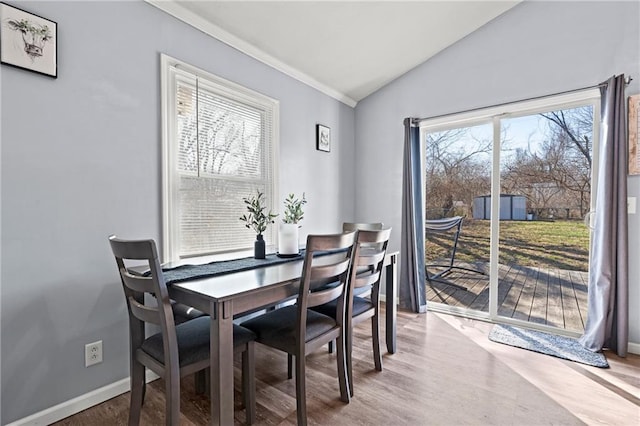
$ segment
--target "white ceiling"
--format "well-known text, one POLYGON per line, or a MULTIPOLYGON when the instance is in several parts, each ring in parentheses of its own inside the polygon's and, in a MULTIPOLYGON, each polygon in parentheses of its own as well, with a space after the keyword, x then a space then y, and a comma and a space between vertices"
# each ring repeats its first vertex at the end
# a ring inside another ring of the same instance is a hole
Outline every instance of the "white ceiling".
POLYGON ((522 0, 416 1, 218 1, 147 0, 148 2, 226 43, 294 77, 351 106, 355 106, 357 102, 477 29, 514 6, 522 0))

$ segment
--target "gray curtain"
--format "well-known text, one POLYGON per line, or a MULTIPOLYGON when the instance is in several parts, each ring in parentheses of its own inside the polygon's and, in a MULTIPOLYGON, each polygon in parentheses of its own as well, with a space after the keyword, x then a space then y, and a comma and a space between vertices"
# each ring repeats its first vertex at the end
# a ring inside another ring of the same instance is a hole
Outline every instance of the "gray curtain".
POLYGON ((422 313, 426 312, 425 262, 424 255, 424 238, 425 234, 423 212, 424 206, 422 188, 423 162, 421 157, 419 129, 411 118, 404 119, 405 133, 403 171, 402 226, 400 260, 400 277, 399 294, 401 307, 410 309, 414 312, 422 313))
POLYGON ((594 217, 588 289, 588 317, 584 333, 579 342, 586 348, 593 351, 599 351, 605 348, 613 350, 620 356, 626 356, 628 343, 628 256, 627 205, 627 152, 626 117, 624 93, 625 84, 624 75, 612 77, 602 89, 602 116, 599 158, 599 173, 597 177, 597 199, 594 217))

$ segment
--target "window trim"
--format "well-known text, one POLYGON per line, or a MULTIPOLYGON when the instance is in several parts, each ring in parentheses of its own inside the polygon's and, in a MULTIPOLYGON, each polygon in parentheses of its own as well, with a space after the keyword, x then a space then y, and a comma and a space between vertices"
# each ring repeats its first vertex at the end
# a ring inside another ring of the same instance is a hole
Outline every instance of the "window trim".
MULTIPOLYGON (((178 195, 177 185, 176 158, 171 155, 172 145, 172 137, 175 133, 175 123, 173 119, 175 112, 175 81, 170 70, 174 68, 207 80, 207 86, 213 87, 223 95, 232 99, 269 109, 272 115, 272 122, 270 128, 272 166, 271 177, 271 188, 272 199, 268 201, 267 209, 277 210, 279 179, 279 101, 243 86, 181 61, 165 54, 161 53, 161 88, 162 168, 161 172, 162 188, 162 256, 163 262, 173 262, 181 260, 178 253, 179 239, 176 215, 172 206, 178 195)), ((230 258, 227 253, 224 258, 230 258)), ((212 255, 202 255, 208 257, 212 255)))
POLYGON ((421 120, 419 126, 422 132, 426 131, 431 132, 446 130, 459 127, 470 126, 480 123, 490 123, 496 115, 502 118, 507 117, 511 118, 538 113, 560 105, 564 107, 578 106, 590 101, 599 103, 601 95, 599 89, 593 88, 556 95, 551 95, 533 99, 513 102, 474 110, 460 113, 454 113, 436 117, 421 120))

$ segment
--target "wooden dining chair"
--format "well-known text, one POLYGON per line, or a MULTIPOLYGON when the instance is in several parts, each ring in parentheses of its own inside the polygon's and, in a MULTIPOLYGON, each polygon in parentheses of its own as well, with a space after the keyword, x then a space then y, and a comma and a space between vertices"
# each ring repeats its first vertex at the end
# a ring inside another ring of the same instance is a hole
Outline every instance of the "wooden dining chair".
MULTIPOLYGON (((381 222, 366 223, 360 222, 343 222, 342 228, 344 232, 348 232, 362 230, 381 230, 384 228, 384 224, 381 222)), ((333 348, 334 342, 329 342, 328 347, 328 352, 333 354, 333 348)), ((365 292, 367 291, 359 290, 361 292, 365 292)))
POLYGON ((258 342, 282 351, 295 358, 295 370, 298 425, 307 425, 306 407, 306 379, 305 375, 306 355, 333 340, 337 340, 337 366, 341 400, 348 403, 351 399, 346 372, 345 341, 345 308, 348 295, 352 260, 357 254, 357 247, 355 243, 355 232, 327 235, 311 235, 307 237, 305 256, 296 304, 274 310, 242 323, 242 325, 256 333, 258 342), (338 309, 330 316, 308 309, 334 300, 338 309), (334 255, 315 256, 327 251, 338 251, 334 255))
MULTIPOLYGON (((346 324, 347 328, 346 347, 347 368, 351 397, 354 393, 352 361, 353 331, 353 326, 371 318, 372 337, 374 365, 377 371, 382 371, 382 359, 380 345, 380 329, 379 325, 380 311, 380 284, 385 257, 391 232, 391 227, 380 230, 359 230, 357 234, 358 256, 354 258, 353 266, 355 273, 353 277, 353 283, 349 286, 352 290, 349 294, 346 309, 346 324)), ((311 308, 314 310, 328 316, 334 315, 339 308, 334 301, 311 308)))
MULTIPOLYGON (((129 426, 138 425, 145 393, 145 369, 148 368, 164 379, 166 403, 165 414, 167 425, 178 425, 180 417, 180 378, 208 368, 210 364, 210 317, 200 316, 176 325, 172 305, 162 272, 154 240, 123 240, 111 235, 109 241, 116 261, 124 291, 129 315, 130 341, 130 372, 131 388, 129 426), (131 273, 127 268, 127 263, 136 262, 137 267, 140 261, 146 261, 151 275, 143 276, 131 273), (145 323, 155 324, 161 331, 147 337, 145 330, 145 323)), ((234 349, 242 353, 243 394, 247 423, 251 424, 255 421, 254 333, 246 328, 234 325, 234 349)))

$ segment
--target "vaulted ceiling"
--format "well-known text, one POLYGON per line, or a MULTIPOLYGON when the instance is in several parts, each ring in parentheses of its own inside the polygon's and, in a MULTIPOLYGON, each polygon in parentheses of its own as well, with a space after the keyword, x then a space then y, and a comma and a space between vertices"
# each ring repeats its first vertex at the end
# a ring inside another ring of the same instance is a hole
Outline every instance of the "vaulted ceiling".
POLYGON ((479 28, 491 20, 518 4, 521 0, 489 1, 476 0, 464 1, 190 1, 174 0, 168 1, 146 0, 150 3, 241 51, 286 73, 351 106, 355 106, 357 102, 479 28))

